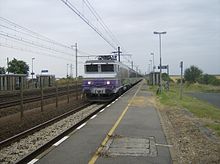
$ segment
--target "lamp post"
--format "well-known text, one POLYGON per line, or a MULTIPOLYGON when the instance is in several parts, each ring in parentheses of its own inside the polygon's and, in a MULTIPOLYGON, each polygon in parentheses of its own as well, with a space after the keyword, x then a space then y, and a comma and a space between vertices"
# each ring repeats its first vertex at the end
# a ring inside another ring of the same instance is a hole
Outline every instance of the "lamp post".
POLYGON ((33 67, 33 62, 35 58, 32 58, 32 73, 31 71, 32 79, 32 89, 34 87, 33 74, 34 76, 33 67))
POLYGON ((152 70, 152 60, 149 60, 150 64, 150 73, 152 70))
POLYGON ((159 36, 159 45, 160 59, 160 77, 159 84, 160 88, 159 89, 159 93, 163 92, 162 91, 162 68, 161 70, 162 65, 161 52, 161 34, 166 34, 165 30, 164 32, 154 32, 154 34, 158 34, 159 36))
POLYGON ((138 67, 140 66, 136 66, 136 77, 137 79, 138 67))
POLYGON ((149 60, 150 64, 149 65, 149 74, 150 80, 150 84, 153 84, 153 79, 151 78, 152 76, 151 77, 152 73, 152 60, 149 60))
POLYGON ((68 77, 68 68, 69 64, 67 64, 67 79, 68 77))
POLYGON ((77 63, 78 65, 77 60, 77 53, 78 55, 77 43, 75 43, 75 54, 76 60, 75 58, 76 62, 76 81, 78 77, 78 76, 77 67, 78 69, 77 63))
POLYGON ((153 82, 153 86, 155 83, 155 76, 154 78, 155 74, 154 76, 155 72, 155 68, 154 59, 154 53, 151 53, 151 54, 153 57, 153 80, 152 78, 153 82))
POLYGON ((71 48, 74 49, 75 47, 75 66, 76 64, 75 68, 75 72, 76 70, 75 75, 77 81, 78 73, 78 60, 77 62, 78 58, 78 47, 77 49, 78 46, 76 42, 75 45, 71 45, 71 48))

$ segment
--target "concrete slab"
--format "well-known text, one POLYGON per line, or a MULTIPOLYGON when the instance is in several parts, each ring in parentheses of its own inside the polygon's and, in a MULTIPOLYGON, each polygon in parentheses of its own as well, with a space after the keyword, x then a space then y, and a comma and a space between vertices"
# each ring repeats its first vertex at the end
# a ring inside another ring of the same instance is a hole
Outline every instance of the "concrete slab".
MULTIPOLYGON (((125 143, 121 143, 121 146, 127 144, 127 148, 128 147, 133 145, 134 149, 130 151, 131 154, 134 153, 136 147, 143 148, 143 145, 138 142, 142 139, 146 139, 145 142, 149 141, 153 136, 155 144, 154 145, 146 144, 146 147, 155 147, 156 153, 154 157, 150 156, 117 155, 116 157, 105 156, 99 155, 95 162, 104 164, 111 163, 146 163, 172 163, 168 147, 166 147, 166 141, 164 134, 160 125, 159 117, 153 106, 150 105, 147 100, 149 98, 149 94, 144 87, 147 87, 142 85, 143 90, 140 89, 135 97, 133 103, 131 100, 138 88, 138 87, 143 84, 139 84, 134 87, 118 100, 113 103, 102 112, 97 115, 96 117, 91 120, 89 120, 85 126, 71 135, 62 143, 56 147, 47 154, 37 161, 37 163, 44 164, 50 164, 88 163, 92 158, 103 141, 106 137, 109 132, 118 120, 119 117, 124 110, 125 115, 116 127, 116 129, 112 131, 115 136, 123 136, 128 139, 125 143), (130 138, 135 138, 139 144, 135 146, 128 141, 130 138), (156 147, 157 143, 165 146, 157 146, 156 147), (125 110, 127 108, 127 113, 125 110)), ((149 153, 150 149, 145 148, 145 153, 149 153)), ((100 148, 106 147, 108 145, 104 145, 100 148)), ((136 152, 140 151, 138 148, 136 152)), ((120 142, 119 140, 115 142, 120 142)), ((141 149, 140 153, 143 151, 141 149)), ((113 148, 115 148, 113 144, 113 148)))
POLYGON ((120 156, 132 156, 136 157, 141 156, 156 156, 157 153, 154 139, 153 137, 147 138, 134 138, 118 136, 115 136, 110 138, 105 147, 102 151, 101 154, 101 156, 109 157, 120 156))

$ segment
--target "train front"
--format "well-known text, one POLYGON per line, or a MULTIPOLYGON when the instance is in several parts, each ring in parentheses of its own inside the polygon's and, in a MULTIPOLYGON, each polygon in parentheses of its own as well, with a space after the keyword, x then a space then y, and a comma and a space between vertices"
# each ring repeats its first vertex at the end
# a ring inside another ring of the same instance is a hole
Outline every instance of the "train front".
POLYGON ((100 102, 105 101, 109 101, 113 99, 117 92, 118 85, 116 66, 116 64, 112 61, 94 60, 96 61, 86 61, 85 66, 84 64, 85 76, 83 82, 83 91, 86 96, 88 100, 93 101, 100 102))

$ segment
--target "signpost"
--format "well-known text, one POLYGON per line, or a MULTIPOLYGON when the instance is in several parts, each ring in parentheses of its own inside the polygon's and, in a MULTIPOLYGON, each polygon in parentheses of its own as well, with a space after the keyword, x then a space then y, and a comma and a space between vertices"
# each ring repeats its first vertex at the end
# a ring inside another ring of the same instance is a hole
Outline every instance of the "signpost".
POLYGON ((183 61, 180 62, 181 73, 181 77, 180 90, 180 99, 182 99, 183 85, 182 87, 183 79, 183 61))
POLYGON ((41 70, 41 73, 48 73, 48 70, 41 70))
MULTIPOLYGON (((165 66, 161 66, 161 69, 167 69, 168 67, 168 65, 163 65, 165 66)), ((160 69, 160 66, 158 66, 158 69, 160 69)))

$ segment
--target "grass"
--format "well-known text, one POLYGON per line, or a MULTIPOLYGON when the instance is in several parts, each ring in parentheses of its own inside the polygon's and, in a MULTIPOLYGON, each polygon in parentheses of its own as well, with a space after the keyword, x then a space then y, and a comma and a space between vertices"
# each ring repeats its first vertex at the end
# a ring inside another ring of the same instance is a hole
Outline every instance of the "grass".
MULTIPOLYGON (((58 85, 66 85, 69 81, 69 84, 75 84, 76 80, 73 78, 65 79, 67 78, 64 78, 60 79, 56 81, 58 85)), ((81 83, 82 81, 82 79, 78 79, 78 83, 81 83)))
POLYGON ((220 86, 207 85, 195 83, 196 84, 187 85, 186 83, 184 86, 185 91, 188 92, 218 92, 219 94, 220 90, 220 86))
MULTIPOLYGON (((220 109, 208 103, 197 99, 187 95, 183 94, 183 97, 181 101, 180 98, 179 88, 177 85, 173 84, 170 88, 170 91, 163 91, 162 94, 158 95, 157 96, 161 104, 172 107, 183 108, 187 109, 197 117, 205 120, 209 120, 206 124, 206 126, 212 129, 220 136, 220 109)), ((208 85, 204 88, 201 86, 190 86, 188 89, 188 91, 201 91, 203 92, 210 89, 208 85)), ((156 91, 156 87, 152 87, 151 85, 150 90, 154 91, 154 94, 156 91)))

